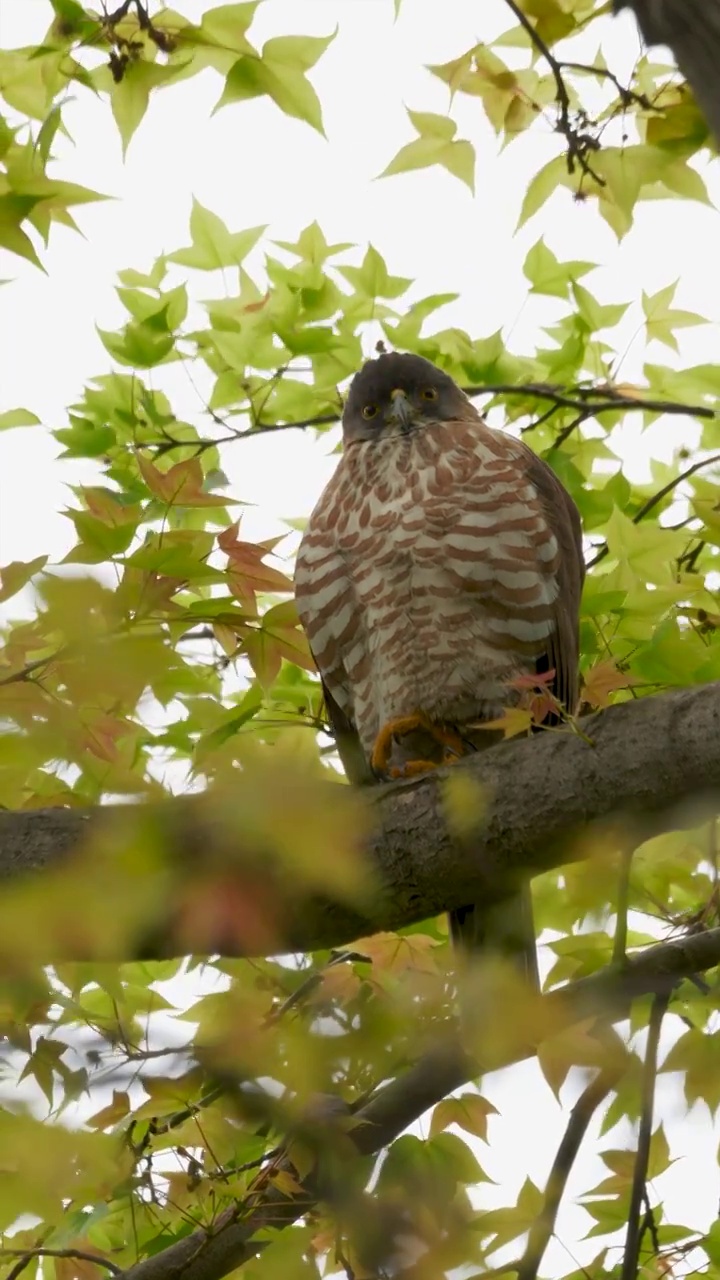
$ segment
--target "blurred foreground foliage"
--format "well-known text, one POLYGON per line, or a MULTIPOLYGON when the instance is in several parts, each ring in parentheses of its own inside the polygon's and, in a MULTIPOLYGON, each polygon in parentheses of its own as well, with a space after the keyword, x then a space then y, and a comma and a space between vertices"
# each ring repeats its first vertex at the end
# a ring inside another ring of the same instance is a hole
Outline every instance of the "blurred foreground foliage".
MULTIPOLYGON (((583 697, 586 709, 720 677, 720 364, 686 365, 678 356, 678 332, 708 322, 675 302, 676 284, 641 298, 602 303, 592 294, 594 262, 559 261, 540 236, 523 263, 529 292, 554 300, 544 344, 531 351, 514 351, 503 333, 466 333, 436 315, 456 294, 421 296, 412 280, 393 275, 380 247, 328 243, 318 222, 298 230, 295 243, 273 241, 264 227, 232 227, 195 201, 186 243, 151 264, 121 271, 116 290, 128 317, 118 331, 100 332, 108 357, 53 432, 65 457, 96 460, 97 483, 74 489, 67 512, 75 544, 59 564, 49 556, 2 566, 0 802, 7 809, 97 805, 110 799, 158 800, 184 789, 244 787, 243 822, 287 861, 288 875, 351 898, 361 880, 352 839, 318 798, 317 782, 337 779, 314 668, 291 601, 292 531, 286 540, 245 541, 241 507, 252 495, 231 493, 221 465, 227 452, 258 432, 277 433, 276 467, 283 468, 283 430, 332 431, 344 390, 379 326, 388 347, 421 353, 466 386, 497 425, 507 425, 550 462, 581 508, 590 565, 582 616, 583 697), (651 480, 634 483, 624 474, 614 430, 631 416, 644 429, 662 422, 678 442, 670 461, 651 460, 651 480), (623 383, 618 374, 617 328, 630 310, 648 350, 642 383, 623 383), (182 364, 200 390, 197 422, 175 411, 170 367, 182 364), (32 609, 14 612, 12 598, 32 583, 32 609), (245 261, 260 242, 265 266, 249 271, 245 261)), ((302 1135, 302 1117, 317 1094, 334 1094, 351 1107, 399 1075, 453 1017, 455 990, 444 921, 360 941, 351 952, 241 961, 184 959, 121 966, 75 962, 44 970, 33 960, 33 938, 86 935, 99 956, 137 934, 154 894, 174 892, 161 852, 148 841, 127 853, 127 895, 92 891, 88 866, 13 898, 1 946, 0 1027, 4 1038, 0 1108, 0 1273, 17 1276, 22 1262, 45 1275, 89 1280, 156 1254, 229 1210, 248 1219, 265 1196, 294 1197, 315 1160, 302 1135), (291 1132, 290 1166, 277 1145, 291 1132)), ((619 238, 630 229, 638 200, 709 200, 694 158, 712 145, 687 86, 651 54, 639 53, 633 78, 626 86, 603 61, 573 61, 575 37, 602 39, 608 6, 595 0, 526 0, 508 8, 508 31, 492 44, 480 43, 428 72, 449 87, 448 115, 409 111, 409 142, 387 162, 385 175, 441 165, 472 188, 476 156, 470 139, 458 137, 452 110, 457 94, 474 96, 504 146, 540 119, 557 126, 557 156, 528 179, 520 223, 556 202, 559 187, 593 202, 619 238), (553 58, 544 57, 511 9, 520 10, 553 58)), ((69 209, 103 197, 64 178, 53 152, 69 93, 84 96, 85 111, 107 96, 125 147, 150 110, 154 94, 205 70, 219 78, 218 105, 242 113, 242 101, 266 95, 285 113, 323 132, 321 105, 311 82, 317 60, 332 56, 333 34, 268 39, 261 49, 252 42, 255 3, 209 6, 195 24, 174 9, 127 2, 102 15, 70 0, 48 2, 48 32, 38 47, 0 50, 0 247, 39 264, 53 222, 75 226, 69 209)), ((378 1172, 373 1160, 356 1158, 345 1203, 310 1204, 290 1231, 270 1215, 258 1227, 246 1272, 257 1280, 341 1272, 358 1280, 385 1273, 431 1279, 462 1265, 481 1269, 501 1245, 519 1253, 543 1206, 543 1192, 524 1179, 522 1152, 513 1193, 485 1196, 484 1148, 502 1132, 496 1106, 473 1086, 439 1102, 422 1131, 393 1141, 378 1172)), ((632 1128, 644 1107, 641 1083, 650 1002, 638 1000, 621 1041, 612 1042, 615 1079, 602 1115, 597 1152, 606 1168, 598 1184, 581 1187, 588 1234, 602 1251, 575 1275, 598 1276, 616 1269, 637 1168, 632 1128)), ((637 850, 629 875, 630 948, 714 919, 719 909, 715 825, 659 837, 637 850)), ((610 846, 592 861, 535 882, 538 928, 548 930, 546 987, 596 972, 612 960, 622 853, 610 846)), ((694 1270, 720 1277, 720 1234, 673 1222, 664 1209, 663 1175, 683 1152, 671 1149, 661 1112, 653 1119, 639 1256, 648 1278, 694 1270)), ((682 1096, 705 1116, 719 1107, 717 978, 681 985, 669 1010, 669 1050, 661 1069, 679 1074, 668 1116, 682 1096)), ((259 950, 274 949, 273 898, 262 877, 198 882, 178 909, 189 951, 223 930, 259 950)), ((607 1043, 584 1028, 546 1039, 538 1032, 538 1062, 548 1084, 559 1096, 572 1066, 607 1067, 607 1043)), ((27 404, 0 415, 0 428, 40 429, 28 386, 27 404)), ((509 1025, 523 1019, 520 993, 494 1014, 509 1025)))

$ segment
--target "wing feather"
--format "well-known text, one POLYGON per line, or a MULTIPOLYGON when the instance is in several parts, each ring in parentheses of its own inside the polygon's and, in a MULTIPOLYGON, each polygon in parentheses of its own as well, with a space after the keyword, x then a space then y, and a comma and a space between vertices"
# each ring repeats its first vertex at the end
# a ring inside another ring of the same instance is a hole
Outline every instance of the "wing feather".
POLYGON ((580 516, 573 500, 550 466, 530 449, 522 443, 527 474, 538 493, 547 524, 557 540, 559 549, 558 592, 553 608, 554 630, 549 639, 547 653, 547 669, 555 669, 554 692, 561 703, 572 715, 577 706, 579 686, 579 609, 585 573, 580 516))
POLYGON ((341 762, 348 780, 355 785, 370 785, 378 781, 370 766, 363 748, 356 728, 344 711, 340 707, 330 691, 324 679, 322 683, 326 711, 341 762))

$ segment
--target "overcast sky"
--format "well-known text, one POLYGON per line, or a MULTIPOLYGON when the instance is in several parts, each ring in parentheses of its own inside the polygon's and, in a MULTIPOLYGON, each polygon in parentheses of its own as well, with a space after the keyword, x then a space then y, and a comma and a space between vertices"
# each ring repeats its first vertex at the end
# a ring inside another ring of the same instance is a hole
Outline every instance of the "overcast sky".
MULTIPOLYGON (((109 106, 78 88, 63 117, 73 140, 57 139, 58 175, 105 192, 114 199, 75 213, 85 239, 58 226, 42 256, 48 275, 0 250, 0 322, 2 337, 0 411, 23 405, 40 416, 45 428, 0 434, 0 564, 45 553, 58 561, 71 545, 74 528, 59 512, 71 497, 66 485, 97 477, 87 464, 58 463, 49 429, 66 423, 66 406, 79 399, 85 382, 111 368, 94 326, 112 330, 126 319, 113 289, 119 268, 147 269, 159 254, 186 245, 192 196, 219 214, 233 230, 268 223, 268 239, 292 240, 316 218, 330 241, 373 242, 394 274, 416 278, 414 296, 457 290, 462 298, 438 316, 438 325, 456 323, 478 338, 503 327, 512 349, 525 352, 562 309, 550 300, 529 297, 521 268, 527 251, 541 235, 559 257, 595 260, 601 268, 583 281, 604 301, 633 301, 619 343, 624 378, 640 380, 644 356, 639 299, 680 278, 675 305, 702 313, 712 323, 682 333, 682 356, 692 362, 717 359, 720 282, 719 219, 714 208, 668 201, 639 204, 634 228, 620 246, 591 203, 575 204, 566 192, 556 194, 518 235, 513 233, 528 177, 560 149, 549 118, 501 153, 476 99, 457 99, 452 109, 460 137, 470 138, 478 153, 475 195, 440 168, 377 181, 376 176, 413 133, 405 109, 446 112, 448 91, 423 65, 444 62, 512 25, 504 0, 405 0, 395 23, 392 0, 272 0, 260 5, 250 35, 256 45, 276 33, 328 34, 339 24, 338 36, 311 75, 325 114, 327 141, 264 99, 225 108, 211 118, 221 81, 211 71, 157 94, 124 160, 109 106)), ((244 517, 247 537, 263 537, 281 530, 280 517, 306 515, 332 470, 334 435, 316 441, 306 433, 287 432, 227 449, 222 462, 234 497, 256 504, 244 517)), ((557 1107, 532 1063, 489 1083, 485 1091, 502 1110, 490 1154, 480 1148, 479 1159, 500 1186, 481 1188, 481 1203, 501 1203, 528 1172, 542 1186, 559 1136, 557 1107)), ((676 1085, 664 1081, 660 1089, 678 1162, 659 1184, 678 1220, 701 1227, 716 1217, 719 1183, 712 1126, 702 1107, 684 1118, 676 1085)), ((641 437, 637 422, 619 432, 624 464, 637 478, 647 478, 650 452, 667 456, 697 435, 688 421, 674 417, 641 437)), ((0 0, 0 44, 5 48, 40 42, 52 16, 48 0, 0 0)), ((603 26, 605 56, 621 73, 632 66, 638 47, 632 20, 627 16, 603 26)), ((179 369, 159 371, 156 384, 171 387, 177 415, 203 425, 201 401, 179 369)), ((575 1245, 592 1222, 580 1208, 564 1210, 559 1235, 577 1257, 592 1257, 597 1244, 575 1245)), ((543 1271, 561 1274, 574 1266, 564 1244, 554 1244, 543 1271)), ((597 1160, 584 1156, 570 1185, 580 1188, 602 1172, 597 1160)), ((700 163, 715 205, 720 199, 720 165, 700 163)), ((177 0, 176 9, 196 19, 207 6, 198 0, 177 0)), ((246 265, 260 280, 264 249, 261 244, 246 265)), ((590 61, 597 51, 595 35, 572 55, 590 61)), ((209 296, 208 279, 195 275, 194 297, 209 296)), ((656 347, 649 358, 667 361, 669 352, 656 347)))

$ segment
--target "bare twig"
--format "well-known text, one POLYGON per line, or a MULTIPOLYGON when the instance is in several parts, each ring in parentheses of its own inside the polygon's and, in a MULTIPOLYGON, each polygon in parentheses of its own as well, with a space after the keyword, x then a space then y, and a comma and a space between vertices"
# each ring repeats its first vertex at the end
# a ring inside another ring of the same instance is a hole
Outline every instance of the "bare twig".
POLYGON ((535 1280, 546 1249, 553 1233, 560 1203, 566 1187, 568 1178, 593 1115, 617 1082, 618 1070, 609 1070, 599 1074, 584 1090, 572 1109, 566 1130, 558 1148, 548 1180, 542 1209, 530 1230, 525 1251, 517 1269, 517 1280, 535 1280))
POLYGON ((557 131, 565 137, 567 144, 567 168, 569 174, 573 174, 577 163, 582 173, 590 177, 601 186, 605 186, 605 180, 594 171, 588 160, 588 153, 599 150, 599 141, 583 126, 587 123, 579 113, 572 120, 569 94, 563 76, 561 62, 555 58, 535 27, 515 0, 506 0, 507 4, 539 53, 546 60, 555 81, 558 112, 557 131))
POLYGON ((624 108, 632 104, 638 105, 645 110, 662 111, 645 94, 634 91, 625 86, 609 68, 564 60, 558 64, 562 70, 570 70, 597 77, 610 82, 615 86, 624 108))
POLYGON ((649 1232, 654 1255, 657 1256, 661 1253, 661 1245, 655 1215, 652 1207, 650 1201, 646 1186, 644 1190, 643 1199, 644 1212, 640 1236, 640 1245, 642 1245, 642 1240, 646 1230, 649 1232))
POLYGON ((638 1274, 641 1231, 641 1210, 645 1193, 651 1140, 659 1040, 662 1023, 669 1001, 669 993, 662 993, 655 996, 651 1010, 643 1073, 641 1113, 637 1149, 633 1174, 627 1230, 621 1274, 621 1280, 635 1280, 638 1274))
MULTIPOLYGON (((696 462, 670 481, 645 501, 632 518, 633 523, 638 523, 643 519, 667 496, 681 483, 705 467, 720 463, 720 454, 715 454, 710 457, 696 462)), ((586 565, 587 570, 594 567, 604 559, 610 553, 606 542, 601 546, 596 554, 586 565)), ((704 545, 702 542, 696 553, 697 556, 704 545)), ((687 572, 693 571, 688 567, 687 572)))
MULTIPOLYGON (((669 400, 625 395, 614 391, 610 384, 599 387, 567 387, 541 382, 521 384, 504 383, 462 386, 462 390, 470 398, 495 395, 529 397, 550 400, 555 408, 564 407, 574 409, 588 418, 623 409, 680 415, 687 415, 713 420, 717 415, 715 410, 707 405, 685 404, 669 400)), ((143 440, 143 447, 153 449, 159 457, 178 448, 192 449, 196 456, 209 449, 250 439, 260 435, 332 425, 340 421, 341 412, 333 414, 318 415, 301 420, 271 424, 258 422, 248 429, 230 431, 224 436, 194 440, 179 440, 166 431, 162 440, 143 440)), ((523 429, 527 432, 537 427, 550 414, 545 414, 523 429)), ((568 436, 578 423, 565 430, 568 436)))
POLYGON ((584 407, 572 421, 561 430, 551 445, 548 451, 548 456, 561 448, 574 431, 593 415, 592 409, 584 407))
MULTIPOLYGON (((28 1248, 0 1248, 0 1257, 16 1257, 20 1255, 24 1269, 33 1258, 43 1257, 70 1258, 89 1262, 105 1268, 115 1275, 121 1275, 124 1269, 101 1255, 77 1249, 55 1249, 42 1247, 28 1248)), ((10 1274, 21 1274, 16 1267, 10 1274)))

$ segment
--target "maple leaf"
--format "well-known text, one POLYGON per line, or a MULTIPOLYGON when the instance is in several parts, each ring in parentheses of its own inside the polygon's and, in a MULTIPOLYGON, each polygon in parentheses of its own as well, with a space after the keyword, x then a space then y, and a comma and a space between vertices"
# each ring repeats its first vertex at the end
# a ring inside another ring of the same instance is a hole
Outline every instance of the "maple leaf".
POLYGON ((610 695, 619 690, 629 688, 641 683, 629 675, 620 671, 616 664, 610 661, 605 661, 597 664, 586 673, 583 684, 581 696, 584 702, 595 708, 601 709, 610 705, 610 695))
POLYGON ((423 934, 401 935, 390 932, 383 932, 358 940, 352 949, 367 957, 371 964, 381 970, 397 974, 413 970, 419 970, 423 972, 434 972, 434 966, 428 954, 438 945, 433 938, 423 934))
POLYGON ((264 563, 264 559, 274 548, 279 539, 272 539, 260 544, 249 543, 238 539, 239 520, 219 535, 217 540, 220 548, 228 557, 227 573, 231 592, 242 602, 256 612, 255 595, 256 591, 282 592, 287 593, 293 590, 292 582, 286 575, 264 563))
POLYGON ((546 672, 540 673, 535 672, 529 673, 523 673, 516 676, 509 680, 504 682, 507 687, 522 691, 529 690, 533 691, 542 690, 548 686, 555 677, 556 672, 554 668, 546 672))
POLYGON ((562 710, 561 705, 556 697, 549 691, 537 694, 530 699, 528 707, 532 720, 535 725, 542 725, 549 715, 556 714, 562 710))
POLYGON ((205 478, 199 458, 194 458, 177 464, 164 473, 151 462, 138 453, 138 466, 144 480, 152 494, 166 504, 174 506, 200 507, 227 506, 231 500, 223 496, 205 493, 202 488, 205 478))
POLYGON ((533 717, 530 709, 523 707, 510 707, 505 709, 502 715, 494 720, 482 722, 473 725, 470 727, 486 730, 501 730, 505 739, 529 732, 533 723, 533 717))

